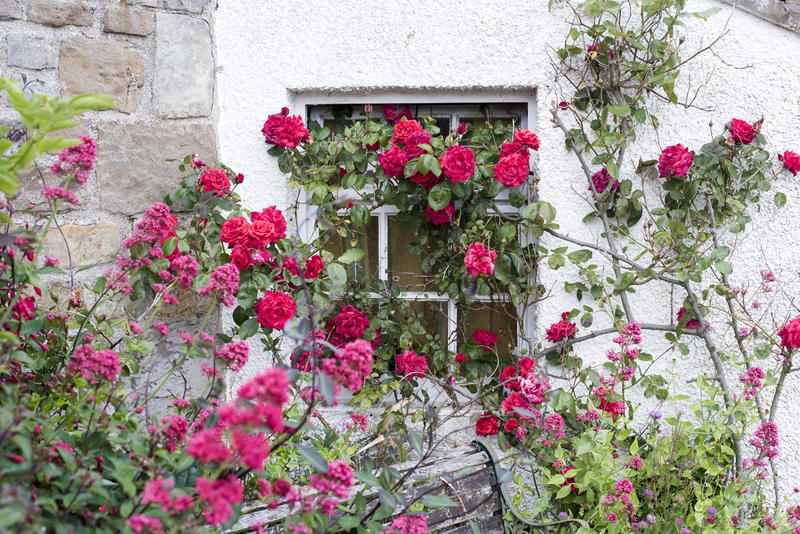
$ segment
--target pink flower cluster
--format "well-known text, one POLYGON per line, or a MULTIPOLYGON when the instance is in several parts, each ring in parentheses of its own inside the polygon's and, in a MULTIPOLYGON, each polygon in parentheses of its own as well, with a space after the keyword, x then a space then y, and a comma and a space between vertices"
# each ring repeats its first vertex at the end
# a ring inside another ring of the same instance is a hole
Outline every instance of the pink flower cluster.
POLYGON ((215 352, 215 355, 220 357, 227 361, 229 369, 235 372, 239 371, 248 361, 249 352, 249 348, 246 342, 242 341, 237 341, 223 346, 219 350, 215 352))
POLYGON ((51 166, 51 171, 60 176, 63 176, 69 173, 74 173, 75 178, 81 185, 85 185, 89 177, 89 173, 94 167, 96 157, 97 149, 96 143, 94 139, 86 135, 82 135, 78 137, 83 143, 61 150, 58 154, 57 159, 51 166))
POLYGON ((238 292, 239 286, 239 271, 233 264, 224 264, 219 266, 212 272, 207 286, 199 290, 199 295, 204 296, 209 294, 215 291, 219 291, 221 300, 226 306, 231 307, 235 305, 236 301, 234 295, 238 292))
POLYGON ((762 385, 761 379, 764 379, 765 375, 762 368, 753 366, 746 373, 739 376, 739 379, 741 383, 745 384, 745 393, 744 398, 748 401, 753 399, 762 385))
POLYGON ((244 490, 240 481, 233 475, 229 475, 225 478, 213 481, 203 477, 199 477, 196 482, 195 487, 200 500, 209 504, 203 512, 207 522, 214 527, 228 522, 233 514, 233 505, 242 502, 244 490))
POLYGON ((177 512, 181 512, 189 508, 192 504, 192 497, 187 495, 172 496, 170 491, 175 484, 172 480, 160 478, 156 478, 149 482, 142 494, 142 504, 147 505, 152 503, 158 505, 164 513, 177 512))
POLYGON ((378 534, 427 534, 427 521, 423 515, 400 515, 394 519, 387 529, 378 534))
POLYGON ((397 373, 406 377, 423 377, 427 372, 427 358, 423 355, 418 355, 415 351, 407 350, 395 356, 396 369, 397 373))
POLYGON ((323 359, 320 368, 326 374, 336 383, 352 391, 357 391, 362 387, 365 379, 372 372, 373 350, 371 344, 367 341, 360 339, 346 344, 337 351, 330 357, 323 359))
POLYGON ((481 243, 473 243, 467 250, 464 261, 466 267, 467 273, 474 277, 478 277, 481 274, 492 275, 494 271, 494 263, 497 256, 495 251, 487 248, 481 243))
POLYGON ((55 199, 62 199, 74 205, 80 204, 77 195, 71 191, 60 187, 56 187, 45 184, 41 191, 42 196, 52 200, 55 199))
MULTIPOLYGON (((183 417, 179 415, 174 415, 161 419, 164 426, 161 431, 164 440, 165 446, 169 452, 174 452, 179 444, 184 441, 188 430, 188 421, 183 417)), ((181 404, 176 401, 183 401, 183 399, 175 399, 176 405, 181 404)))
POLYGON ((317 498, 317 507, 321 509, 323 513, 329 516, 333 516, 336 506, 338 506, 340 500, 345 499, 349 496, 349 492, 354 482, 354 475, 348 464, 340 460, 336 460, 327 464, 328 472, 311 475, 311 487, 318 491, 317 498))
POLYGON ((754 437, 748 442, 759 452, 759 456, 764 457, 773 458, 778 455, 778 450, 779 442, 777 425, 771 421, 767 421, 761 423, 755 432, 754 437))
POLYGON ((94 385, 103 380, 111 382, 115 381, 121 370, 119 357, 113 350, 107 349, 96 351, 92 345, 88 344, 84 344, 76 347, 67 366, 71 374, 78 375, 87 380, 90 384, 94 385))

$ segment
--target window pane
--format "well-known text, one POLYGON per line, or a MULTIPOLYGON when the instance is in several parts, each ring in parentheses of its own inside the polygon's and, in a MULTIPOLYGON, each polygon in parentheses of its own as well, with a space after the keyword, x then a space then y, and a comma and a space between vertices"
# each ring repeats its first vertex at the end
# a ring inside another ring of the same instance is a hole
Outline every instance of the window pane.
POLYGON ((450 132, 450 117, 435 117, 436 124, 440 129, 440 135, 443 137, 447 137, 450 132))
POLYGON ((410 303, 412 312, 415 314, 425 330, 425 335, 417 332, 412 332, 413 340, 421 348, 430 342, 428 336, 432 336, 440 344, 445 345, 447 336, 447 301, 418 300, 410 303))
POLYGON ((517 346, 517 310, 511 303, 495 302, 474 302, 468 306, 459 304, 458 331, 458 344, 469 342, 473 344, 472 335, 476 330, 490 330, 499 336, 495 348, 502 362, 511 360, 511 350, 517 346))
POLYGON ((423 252, 415 244, 410 251, 409 245, 417 240, 413 223, 401 221, 396 217, 389 217, 388 256, 388 273, 389 279, 395 282, 402 291, 423 291, 431 277, 422 274, 422 266, 423 252), (414 254, 411 250, 421 253, 414 254))
POLYGON ((349 276, 363 283, 366 287, 371 289, 375 287, 378 276, 379 261, 378 242, 378 222, 377 217, 371 217, 366 228, 350 227, 350 231, 344 236, 330 230, 326 233, 331 239, 325 243, 324 248, 333 254, 335 259, 351 248, 358 248, 364 251, 364 258, 347 266, 349 276))

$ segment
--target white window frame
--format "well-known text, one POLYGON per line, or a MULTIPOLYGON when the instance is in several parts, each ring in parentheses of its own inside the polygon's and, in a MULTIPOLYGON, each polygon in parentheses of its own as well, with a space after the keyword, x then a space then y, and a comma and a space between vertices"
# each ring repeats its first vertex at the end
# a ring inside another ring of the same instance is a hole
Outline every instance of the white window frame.
MULTIPOLYGON (((375 106, 387 104, 430 106, 433 112, 432 116, 444 116, 444 111, 435 111, 440 104, 450 112, 450 129, 457 127, 459 117, 465 115, 480 116, 475 113, 476 105, 523 104, 525 111, 517 128, 537 130, 535 92, 502 92, 486 91, 404 93, 391 91, 366 94, 341 93, 295 94, 293 100, 293 108, 301 114, 306 124, 314 120, 321 124, 324 117, 317 112, 322 106, 349 105, 359 106, 369 104, 375 106)), ((454 353, 458 351, 458 306, 456 301, 445 294, 427 291, 403 291, 398 298, 405 300, 447 302, 447 350, 454 353)), ((400 211, 393 205, 385 205, 371 209, 371 216, 378 218, 378 280, 388 281, 389 247, 389 218, 400 211)), ((301 201, 301 208, 297 214, 302 220, 297 221, 299 237, 306 242, 312 242, 318 235, 316 225, 316 208, 311 206, 306 195, 301 201)), ((531 305, 522 301, 517 309, 524 319, 516 334, 519 348, 528 339, 527 353, 532 354, 535 348, 532 344, 534 338, 535 318, 533 313, 523 314, 524 309, 531 305)), ((497 205, 501 213, 518 216, 521 211, 507 203, 507 194, 500 194, 497 205)), ((480 302, 509 302, 507 295, 479 296, 475 299, 480 302)), ((525 236, 521 236, 523 246, 529 242, 525 236)), ((380 294, 372 293, 370 298, 379 298, 380 294)), ((501 111, 496 118, 502 118, 501 111)))

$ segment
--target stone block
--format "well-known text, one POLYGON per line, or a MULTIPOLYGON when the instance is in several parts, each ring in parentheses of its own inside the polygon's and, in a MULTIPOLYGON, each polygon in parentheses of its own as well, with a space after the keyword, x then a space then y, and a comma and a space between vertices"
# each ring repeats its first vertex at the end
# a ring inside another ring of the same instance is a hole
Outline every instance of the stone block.
POLYGON ((112 7, 107 12, 103 21, 103 27, 105 32, 144 36, 148 35, 153 32, 154 24, 154 17, 153 13, 147 10, 143 9, 120 7, 112 7))
POLYGON ((46 38, 20 33, 8 33, 7 38, 8 65, 37 70, 56 67, 57 59, 56 49, 46 38))
POLYGON ((79 36, 75 36, 62 41, 59 62, 59 76, 65 87, 64 94, 70 96, 88 92, 103 93, 111 96, 118 110, 124 113, 131 113, 136 110, 138 89, 144 82, 145 57, 143 53, 129 45, 107 39, 89 39, 79 36))
POLYGON ((213 127, 209 124, 189 123, 176 123, 164 121, 155 123, 122 124, 102 123, 98 126, 98 153, 96 169, 101 205, 106 210, 132 215, 143 212, 152 204, 162 200, 163 196, 177 185, 180 175, 177 162, 167 162, 166 159, 178 159, 182 161, 185 155, 197 153, 206 163, 216 161, 216 146, 213 127))
POLYGON ((22 7, 18 0, 3 0, 0 4, 0 20, 10 20, 21 19, 23 15, 22 7))
POLYGON ((91 26, 93 22, 93 10, 83 2, 72 3, 64 0, 33 0, 28 4, 27 17, 29 21, 56 27, 68 25, 83 26, 91 26))
MULTIPOLYGON (((112 261, 118 254, 121 243, 120 229, 114 223, 98 223, 91 225, 82 226, 76 225, 61 225, 61 230, 68 243, 73 266, 77 267, 112 261)), ((42 252, 52 255, 58 259, 61 267, 69 267, 69 259, 66 246, 60 233, 54 227, 46 234, 42 252)))
POLYGON ((156 8, 165 8, 185 11, 193 13, 201 13, 208 2, 208 0, 124 0, 131 5, 138 5, 156 8))
POLYGON ((214 67, 210 29, 205 21, 185 15, 159 13, 156 18, 156 49, 155 74, 153 91, 155 111, 162 117, 167 118, 192 117, 203 117, 211 114, 214 83, 214 67))

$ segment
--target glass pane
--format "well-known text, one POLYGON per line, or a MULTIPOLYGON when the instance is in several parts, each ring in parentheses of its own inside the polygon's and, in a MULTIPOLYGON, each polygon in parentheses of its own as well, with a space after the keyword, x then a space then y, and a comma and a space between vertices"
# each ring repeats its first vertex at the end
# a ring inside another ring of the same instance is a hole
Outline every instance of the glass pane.
POLYGON ((388 256, 388 273, 389 279, 395 282, 402 291, 423 291, 431 277, 423 274, 422 267, 423 251, 416 245, 412 245, 410 250, 409 245, 416 242, 417 238, 413 223, 401 221, 396 217, 389 217, 388 256))
POLYGON ((378 217, 371 217, 366 228, 350 227, 350 231, 343 237, 331 230, 325 233, 331 237, 324 245, 324 249, 332 253, 335 259, 351 248, 359 248, 365 252, 364 258, 347 266, 349 276, 363 283, 367 288, 374 289, 378 276, 379 261, 378 242, 378 217))
POLYGON ((511 360, 511 350, 517 346, 517 310, 511 303, 495 302, 475 302, 467 306, 459 304, 458 333, 458 345, 467 342, 474 344, 472 334, 478 330, 489 330, 498 335, 498 341, 494 347, 503 362, 511 360))
POLYGON ((450 117, 435 117, 436 124, 440 129, 440 135, 443 137, 447 137, 450 132, 450 117))
POLYGON ((425 330, 425 334, 412 332, 414 342, 421 347, 429 342, 428 335, 432 336, 442 345, 446 344, 447 332, 447 301, 417 300, 410 303, 412 311, 415 314, 425 330))

